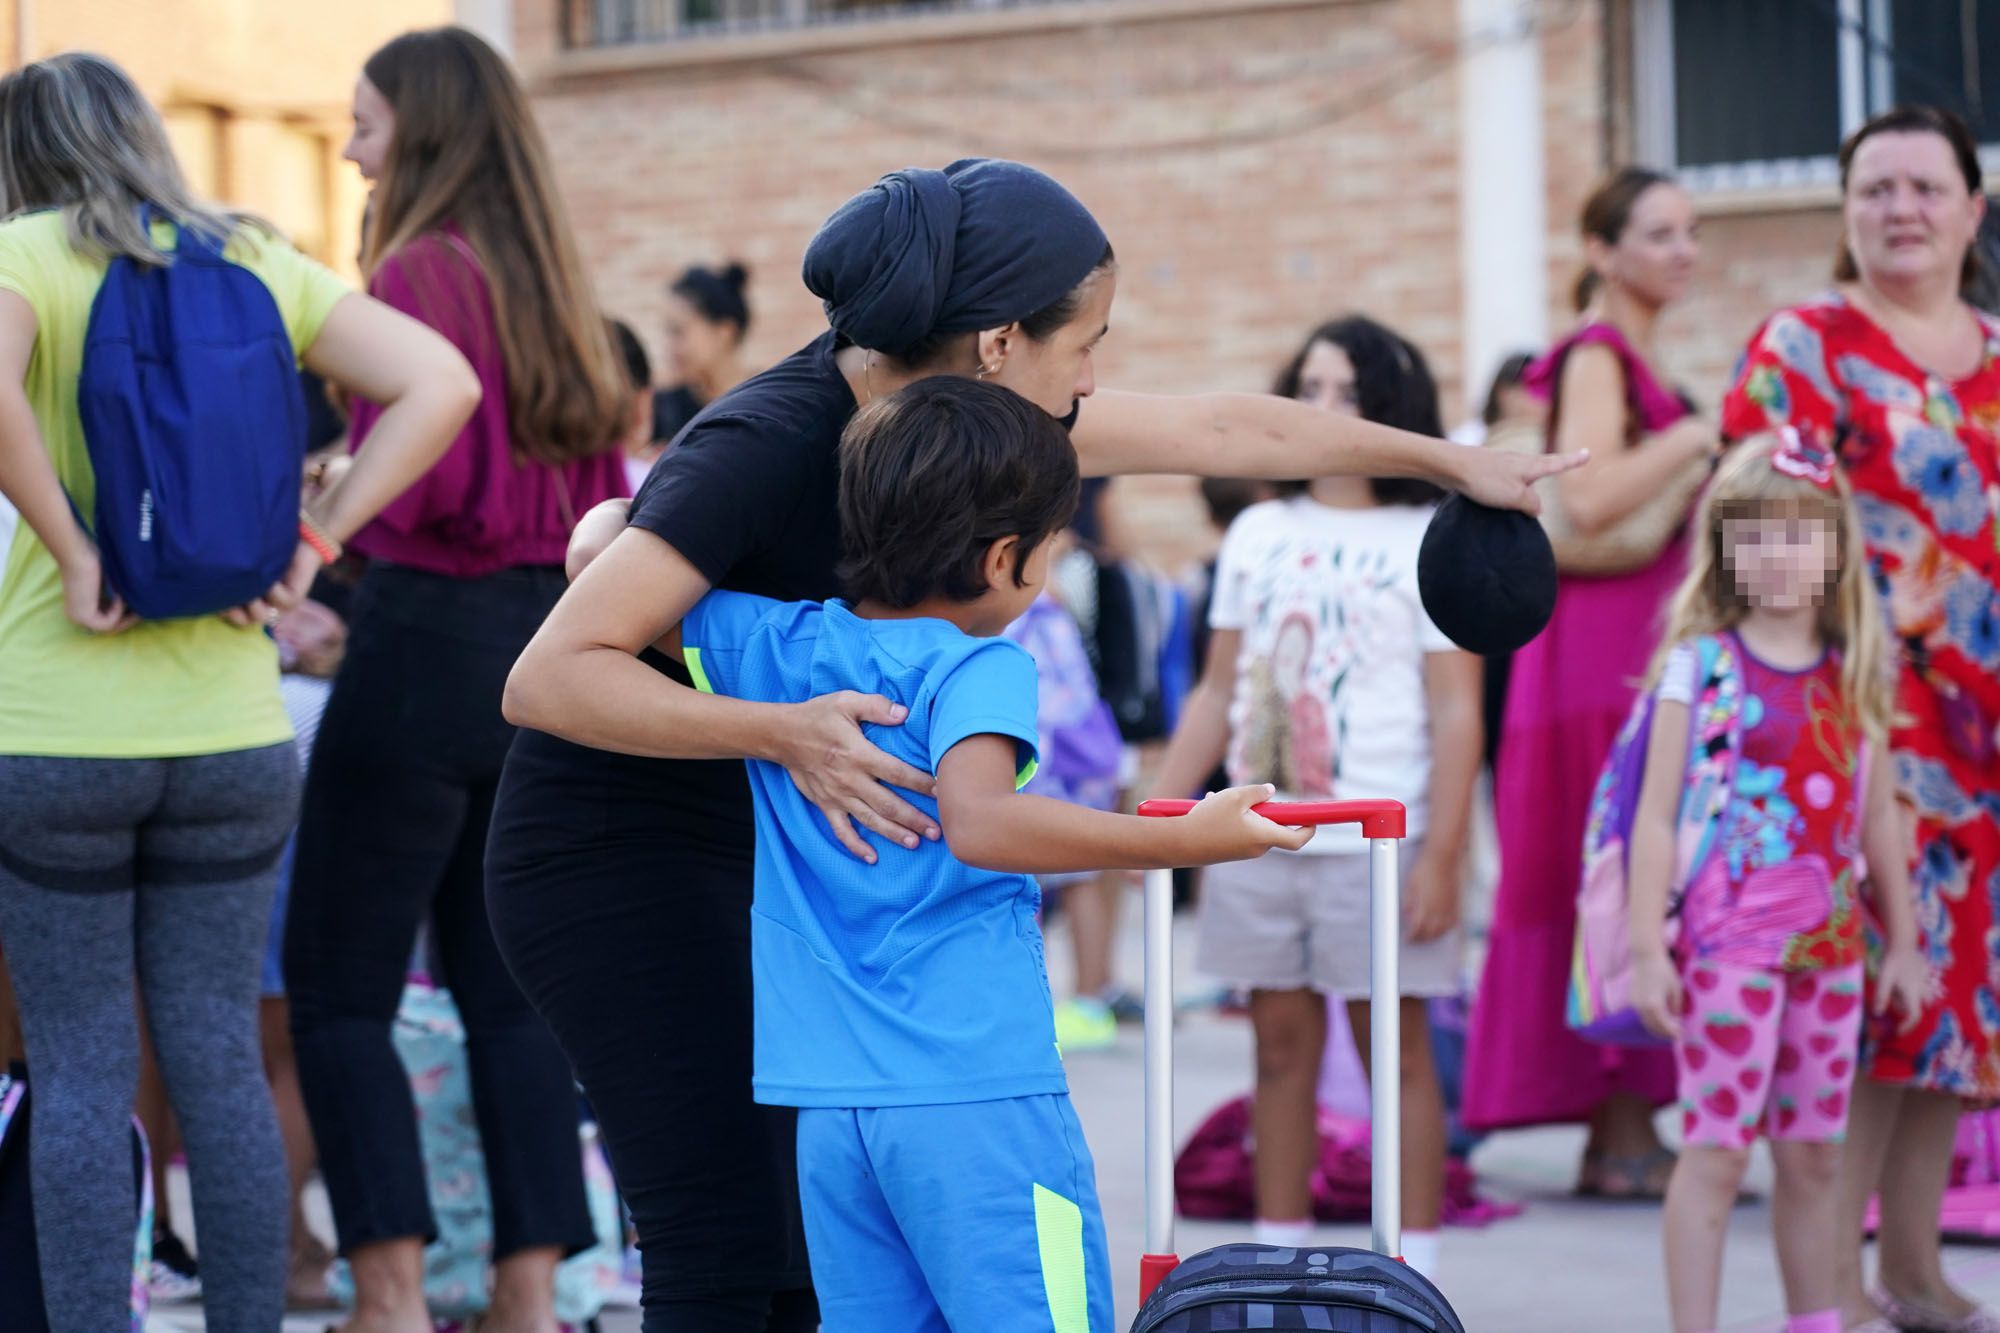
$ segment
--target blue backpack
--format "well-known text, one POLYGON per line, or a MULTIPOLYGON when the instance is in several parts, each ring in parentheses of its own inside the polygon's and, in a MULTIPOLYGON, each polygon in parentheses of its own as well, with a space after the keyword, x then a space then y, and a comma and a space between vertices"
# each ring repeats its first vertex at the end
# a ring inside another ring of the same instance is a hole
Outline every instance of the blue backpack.
POLYGON ((90 310, 78 389, 79 413, 95 481, 94 531, 107 585, 141 618, 155 620, 206 615, 249 602, 265 593, 285 572, 297 547, 306 419, 294 350, 275 299, 255 273, 222 257, 222 242, 182 226, 172 263, 149 267, 122 256, 112 260, 90 310))

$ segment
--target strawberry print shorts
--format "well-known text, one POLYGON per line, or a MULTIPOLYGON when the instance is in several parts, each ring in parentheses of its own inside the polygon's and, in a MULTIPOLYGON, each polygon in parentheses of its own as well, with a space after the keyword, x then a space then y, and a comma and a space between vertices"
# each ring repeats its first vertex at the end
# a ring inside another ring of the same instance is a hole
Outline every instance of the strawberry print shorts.
POLYGON ((1844 1137, 1863 1009, 1863 965, 1858 963, 1835 969, 1795 972, 1696 958, 1687 961, 1681 973, 1686 994, 1681 1038, 1675 1045, 1685 1144, 1746 1150, 1758 1137, 1809 1142, 1840 1142, 1844 1137))

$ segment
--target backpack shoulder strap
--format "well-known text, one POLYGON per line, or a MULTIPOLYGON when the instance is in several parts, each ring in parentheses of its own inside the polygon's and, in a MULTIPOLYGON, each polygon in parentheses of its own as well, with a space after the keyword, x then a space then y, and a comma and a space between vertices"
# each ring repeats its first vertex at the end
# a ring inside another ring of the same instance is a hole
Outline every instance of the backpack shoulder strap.
POLYGON ((1702 635, 1694 641, 1698 664, 1695 699, 1690 710, 1686 786, 1679 813, 1677 845, 1681 850, 1669 913, 1677 911, 1687 884, 1719 848, 1723 824, 1733 796, 1737 756, 1741 751, 1743 680, 1740 665, 1740 648, 1732 635, 1702 635))

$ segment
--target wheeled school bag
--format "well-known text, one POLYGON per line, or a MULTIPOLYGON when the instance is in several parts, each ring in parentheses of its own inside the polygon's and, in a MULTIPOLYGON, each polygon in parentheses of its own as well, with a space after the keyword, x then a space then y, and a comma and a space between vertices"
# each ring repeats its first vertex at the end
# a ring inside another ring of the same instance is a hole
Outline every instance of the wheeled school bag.
MULTIPOLYGON (((180 226, 171 263, 151 267, 122 256, 111 260, 90 311, 77 390, 77 407, 94 478, 95 499, 86 520, 99 550, 105 582, 141 619, 157 620, 207 615, 260 598, 284 574, 297 549, 307 419, 294 350, 276 300, 256 273, 223 257, 223 240, 180 226)), ((150 209, 140 210, 142 225, 157 220, 150 209)))
MULTIPOLYGON (((1396 1256, 1400 1248, 1400 1089, 1398 1078, 1371 1079, 1371 1250, 1319 1245, 1298 1249, 1251 1244, 1222 1245, 1182 1261, 1173 1252, 1174 1225, 1172 919, 1171 872, 1149 873, 1145 888, 1145 1074, 1146 1252, 1141 1259, 1141 1307, 1130 1333, 1207 1333, 1239 1329, 1322 1330, 1332 1333, 1465 1333, 1441 1291, 1396 1256)), ((1399 1058, 1399 944, 1398 842, 1405 834, 1405 808, 1395 801, 1326 801, 1261 804, 1258 812, 1287 825, 1356 823, 1370 842, 1371 1039, 1376 1069, 1395 1069, 1399 1058)), ((1142 816, 1184 815, 1193 801, 1147 801, 1138 808, 1142 816)))

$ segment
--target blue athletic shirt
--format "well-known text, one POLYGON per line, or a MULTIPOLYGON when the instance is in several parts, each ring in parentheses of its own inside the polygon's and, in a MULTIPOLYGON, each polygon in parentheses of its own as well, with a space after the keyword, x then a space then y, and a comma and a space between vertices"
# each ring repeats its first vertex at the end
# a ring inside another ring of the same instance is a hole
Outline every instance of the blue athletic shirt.
MULTIPOLYGON (((863 832, 880 859, 870 867, 839 845, 824 818, 777 763, 749 761, 756 839, 752 936, 756 1101, 783 1106, 855 1108, 966 1102, 1065 1092, 1038 922, 1039 888, 1030 876, 975 869, 956 861, 943 839, 909 850, 863 832)), ((878 694, 909 708, 902 726, 864 726, 869 741, 928 773, 957 742, 988 732, 1015 740, 1023 784, 1035 768, 1038 689, 1035 662, 1021 647, 1002 638, 978 639, 938 619, 865 620, 840 601, 788 603, 718 589, 704 597, 682 622, 683 645, 690 677, 705 692, 786 704, 844 690, 878 694)), ((914 805, 936 819, 935 799, 904 791, 914 805)))

